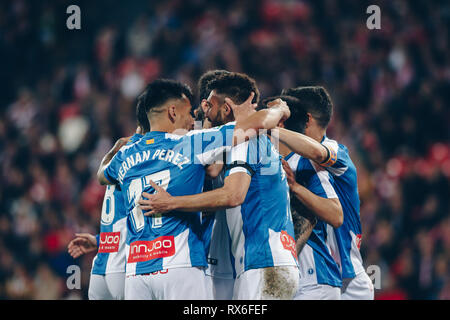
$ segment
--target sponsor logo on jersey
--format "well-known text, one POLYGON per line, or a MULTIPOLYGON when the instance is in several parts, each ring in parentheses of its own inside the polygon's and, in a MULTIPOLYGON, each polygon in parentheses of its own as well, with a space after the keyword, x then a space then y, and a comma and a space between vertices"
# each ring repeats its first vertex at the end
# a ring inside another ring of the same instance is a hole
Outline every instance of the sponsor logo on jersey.
POLYGON ((120 236, 120 232, 101 232, 100 237, 99 241, 100 241, 98 253, 107 253, 118 252, 119 248, 120 236))
POLYGON ((284 249, 289 250, 296 260, 298 259, 295 242, 294 238, 291 236, 285 231, 281 231, 280 238, 282 244, 284 249))
POLYGON ((358 249, 359 251, 360 249, 362 240, 362 236, 361 234, 357 234, 355 239, 356 245, 358 249))
POLYGON ((129 255, 127 263, 131 263, 142 262, 160 258, 169 257, 175 255, 175 247, 174 236, 162 236, 151 241, 136 241, 131 243, 129 255))

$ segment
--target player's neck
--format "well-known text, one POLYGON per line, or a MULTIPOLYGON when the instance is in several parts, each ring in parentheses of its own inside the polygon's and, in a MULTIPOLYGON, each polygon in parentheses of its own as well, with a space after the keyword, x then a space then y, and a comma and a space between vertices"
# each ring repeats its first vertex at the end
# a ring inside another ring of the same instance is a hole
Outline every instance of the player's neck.
POLYGON ((317 127, 313 127, 315 128, 311 128, 306 135, 320 143, 323 139, 326 134, 326 129, 321 128, 317 127))
POLYGON ((172 133, 175 129, 175 127, 170 123, 163 121, 154 121, 154 124, 152 121, 150 124, 151 130, 149 131, 154 131, 172 133))

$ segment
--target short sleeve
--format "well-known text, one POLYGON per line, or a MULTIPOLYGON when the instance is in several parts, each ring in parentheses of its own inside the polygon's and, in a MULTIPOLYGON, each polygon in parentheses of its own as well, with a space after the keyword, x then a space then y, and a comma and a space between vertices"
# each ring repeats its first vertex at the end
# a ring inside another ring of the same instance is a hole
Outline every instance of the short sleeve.
POLYGON ((329 151, 329 155, 328 160, 324 163, 320 164, 321 166, 326 168, 331 173, 336 176, 342 175, 348 169, 350 164, 350 160, 347 148, 340 145, 335 141, 327 139, 322 143, 329 151))
POLYGON ((249 141, 235 145, 228 154, 225 177, 235 173, 240 172, 246 173, 252 177, 254 173, 254 169, 250 166, 248 158, 249 150, 249 141))

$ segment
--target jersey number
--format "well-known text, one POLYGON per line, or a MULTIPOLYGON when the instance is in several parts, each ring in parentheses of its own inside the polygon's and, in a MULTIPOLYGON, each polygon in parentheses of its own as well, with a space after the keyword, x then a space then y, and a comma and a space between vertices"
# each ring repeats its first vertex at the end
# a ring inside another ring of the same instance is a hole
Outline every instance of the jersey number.
MULTIPOLYGON (((141 197, 143 190, 147 189, 151 186, 149 182, 151 180, 161 187, 166 190, 170 181, 170 170, 165 170, 140 178, 134 179, 131 183, 128 190, 128 198, 129 202, 133 204, 134 207, 131 213, 132 220, 136 231, 138 232, 142 230, 145 224, 144 216, 142 211, 138 205, 138 202, 141 197)), ((152 228, 160 228, 162 225, 162 217, 159 213, 159 215, 152 215, 152 228)))
POLYGON ((104 225, 109 225, 114 221, 115 211, 115 201, 114 196, 115 186, 113 185, 108 185, 105 194, 102 207, 101 218, 101 223, 104 225))

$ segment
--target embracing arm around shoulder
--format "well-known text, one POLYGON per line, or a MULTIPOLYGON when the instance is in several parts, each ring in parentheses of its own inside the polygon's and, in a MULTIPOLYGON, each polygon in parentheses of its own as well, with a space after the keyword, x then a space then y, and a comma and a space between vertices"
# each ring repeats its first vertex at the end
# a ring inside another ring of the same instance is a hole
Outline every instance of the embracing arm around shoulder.
POLYGON ((286 145, 294 152, 304 157, 312 160, 319 164, 325 163, 329 160, 330 152, 328 148, 322 144, 311 138, 303 134, 296 132, 283 128, 277 128, 276 130, 272 130, 271 134, 273 138, 278 139, 286 145))
POLYGON ((127 145, 125 144, 129 141, 130 137, 125 137, 127 138, 121 138, 117 140, 115 144, 108 152, 103 158, 98 169, 97 174, 97 178, 100 184, 103 185, 109 185, 114 184, 114 183, 108 180, 105 176, 104 171, 107 166, 114 156, 119 150, 122 146, 127 145))
POLYGON ((244 202, 250 184, 251 178, 247 173, 237 172, 225 178, 223 187, 210 191, 193 195, 183 196, 172 196, 166 191, 151 181, 150 183, 157 192, 153 194, 144 192, 141 196, 146 197, 139 200, 139 204, 145 216, 149 216, 156 214, 164 213, 175 210, 188 212, 209 211, 215 211, 238 206, 244 202))

